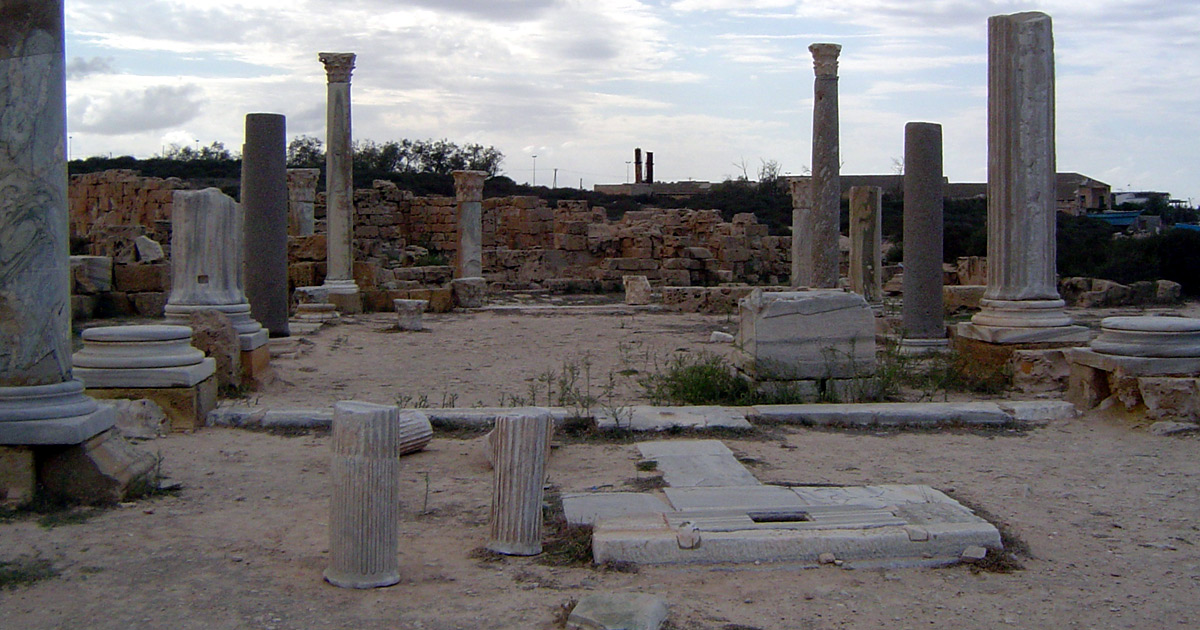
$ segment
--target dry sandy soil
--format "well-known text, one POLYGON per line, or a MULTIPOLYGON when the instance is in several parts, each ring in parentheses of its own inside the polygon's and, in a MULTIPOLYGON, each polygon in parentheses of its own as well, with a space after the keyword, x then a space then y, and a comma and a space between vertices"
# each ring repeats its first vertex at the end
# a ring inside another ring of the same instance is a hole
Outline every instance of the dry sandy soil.
MULTIPOLYGON (((334 588, 320 579, 327 558, 328 436, 316 434, 293 437, 218 428, 145 442, 140 447, 161 454, 164 472, 181 490, 101 512, 82 523, 43 528, 33 516, 0 521, 0 562, 35 557, 50 561, 60 575, 31 585, 0 591, 0 628, 324 629, 328 628, 551 629, 560 606, 590 592, 649 592, 669 601, 671 628, 707 630, 869 628, 1159 628, 1200 626, 1200 438, 1156 437, 1120 420, 1084 416, 1022 433, 875 433, 776 428, 725 441, 762 481, 847 484, 926 483, 983 510, 1028 546, 1022 570, 1007 574, 972 571, 968 568, 867 570, 766 565, 643 567, 634 574, 580 566, 546 566, 531 558, 480 559, 470 553, 486 541, 490 482, 479 436, 438 435, 427 449, 402 461, 401 584, 385 589, 357 591, 334 588)), ((385 402, 425 394, 433 405, 454 394, 460 407, 524 395, 541 373, 590 356, 594 390, 610 371, 642 369, 678 349, 719 348, 706 343, 710 330, 733 327, 725 317, 642 314, 627 316, 533 316, 483 314, 429 316, 429 333, 387 333, 390 318, 380 314, 319 332, 303 356, 277 361, 280 379, 250 402, 273 407, 329 406, 340 398, 385 402)), ((552 454, 549 480, 562 491, 626 489, 639 475, 633 443, 562 438, 552 454)), ((621 397, 630 403, 635 388, 625 382, 621 397)))

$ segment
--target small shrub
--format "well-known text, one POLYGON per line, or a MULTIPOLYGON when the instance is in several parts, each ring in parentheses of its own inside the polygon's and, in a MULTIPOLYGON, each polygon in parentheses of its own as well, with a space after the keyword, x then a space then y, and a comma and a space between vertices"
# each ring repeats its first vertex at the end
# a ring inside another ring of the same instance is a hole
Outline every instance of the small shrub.
POLYGON ((0 590, 8 590, 30 585, 48 579, 55 577, 60 573, 53 567, 50 561, 39 558, 20 558, 11 562, 0 561, 0 590))
POLYGON ((653 404, 672 404, 705 405, 713 404, 736 405, 754 404, 755 395, 753 385, 736 375, 727 361, 723 358, 714 354, 703 352, 696 355, 678 354, 672 359, 665 372, 653 373, 638 380, 653 404))

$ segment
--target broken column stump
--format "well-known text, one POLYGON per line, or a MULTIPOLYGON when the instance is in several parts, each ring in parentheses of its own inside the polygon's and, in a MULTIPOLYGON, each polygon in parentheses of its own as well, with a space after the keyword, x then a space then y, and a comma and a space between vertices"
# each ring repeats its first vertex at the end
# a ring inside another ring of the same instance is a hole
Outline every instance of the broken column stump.
POLYGON ((332 452, 331 473, 333 487, 330 504, 330 562, 324 573, 325 580, 336 586, 347 588, 373 588, 392 585, 399 581, 398 548, 400 424, 398 407, 351 401, 336 402, 332 430, 332 452))
POLYGON ((548 413, 514 414, 498 417, 491 439, 494 466, 489 541, 486 546, 488 550, 507 555, 536 555, 541 553, 543 487, 552 421, 548 413))

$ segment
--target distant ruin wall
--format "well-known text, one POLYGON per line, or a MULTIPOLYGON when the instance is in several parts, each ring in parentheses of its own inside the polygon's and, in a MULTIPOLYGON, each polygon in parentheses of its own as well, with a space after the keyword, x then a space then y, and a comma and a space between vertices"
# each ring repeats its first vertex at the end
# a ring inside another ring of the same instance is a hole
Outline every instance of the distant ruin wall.
MULTIPOLYGON (((623 275, 646 275, 655 285, 680 286, 739 282, 770 285, 786 282, 789 270, 789 237, 769 236, 751 213, 739 214, 726 223, 715 210, 652 209, 627 213, 618 221, 609 221, 603 208, 592 208, 584 201, 559 201, 554 208, 535 196, 511 196, 483 200, 484 275, 495 285, 514 288, 537 286, 567 290, 616 290, 623 275)), ((433 196, 419 197, 386 181, 377 181, 371 188, 355 190, 354 248, 356 281, 375 289, 410 288, 419 281, 403 269, 414 264, 436 265, 438 259, 451 260, 458 246, 456 208, 453 197, 433 196)), ((88 253, 133 263, 132 240, 143 233, 169 249, 172 191, 189 187, 179 179, 142 178, 132 171, 109 171, 70 177, 71 236, 87 240, 88 253)), ((315 198, 316 234, 290 238, 292 286, 321 283, 324 273, 324 193, 315 198)), ((428 279, 442 280, 440 271, 428 279)))

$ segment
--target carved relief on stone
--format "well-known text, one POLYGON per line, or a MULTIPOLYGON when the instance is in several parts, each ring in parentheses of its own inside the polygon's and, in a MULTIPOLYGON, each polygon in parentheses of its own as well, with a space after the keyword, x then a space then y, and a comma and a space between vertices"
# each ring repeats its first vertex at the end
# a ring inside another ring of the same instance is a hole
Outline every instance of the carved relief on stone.
POLYGON ((325 67, 327 74, 327 81, 330 83, 349 83, 352 72, 355 66, 355 61, 356 57, 355 53, 332 53, 324 52, 319 54, 319 60, 325 67))
POLYGON ((813 54, 815 74, 819 77, 837 77, 838 63, 838 59, 841 49, 841 45, 837 44, 823 43, 815 43, 809 46, 809 51, 813 54))

